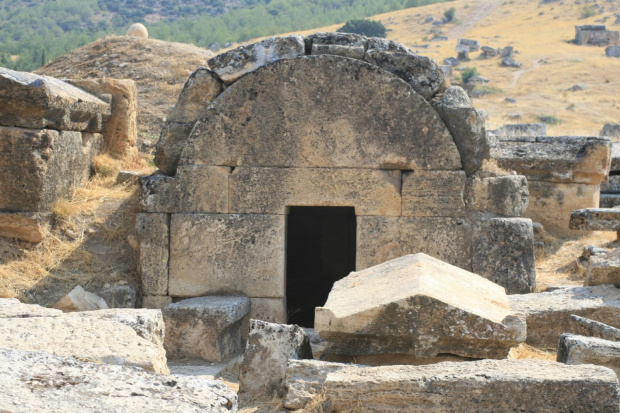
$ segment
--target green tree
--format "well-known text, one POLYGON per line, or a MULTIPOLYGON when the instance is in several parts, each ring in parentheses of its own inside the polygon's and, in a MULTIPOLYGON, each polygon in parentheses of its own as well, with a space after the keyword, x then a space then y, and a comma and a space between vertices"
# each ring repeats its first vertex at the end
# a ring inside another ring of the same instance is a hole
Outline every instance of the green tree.
POLYGON ((366 19, 360 20, 350 20, 346 22, 344 26, 343 26, 336 31, 346 33, 353 33, 367 36, 372 37, 386 37, 386 29, 384 25, 379 21, 372 20, 366 19))
POLYGON ((450 22, 454 20, 456 10, 455 7, 451 7, 444 12, 444 16, 448 22, 450 22))

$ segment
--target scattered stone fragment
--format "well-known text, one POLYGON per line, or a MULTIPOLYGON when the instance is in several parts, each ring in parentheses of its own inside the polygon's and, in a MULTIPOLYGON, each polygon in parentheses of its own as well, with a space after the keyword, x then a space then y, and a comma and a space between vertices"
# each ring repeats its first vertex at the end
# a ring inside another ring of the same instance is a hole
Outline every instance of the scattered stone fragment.
POLYGON ((51 213, 44 213, 24 212, 20 213, 0 212, 0 237, 10 238, 35 243, 41 242, 47 233, 51 219, 51 213))
POLYGON ((591 286, 606 284, 611 284, 620 285, 620 249, 613 249, 613 250, 591 255, 587 260, 585 264, 585 273, 586 277, 584 285, 591 286))
POLYGON ((46 308, 38 305, 22 303, 17 298, 0 298, 0 319, 7 318, 19 318, 42 317, 53 317, 63 315, 62 311, 55 309, 46 308))
POLYGON ((608 231, 620 231, 620 210, 613 208, 590 208, 573 211, 570 220, 570 228, 577 230, 608 231))
POLYGON ((246 349, 240 366, 239 381, 239 396, 241 400, 264 397, 269 399, 275 396, 282 398, 285 394, 284 381, 288 359, 312 359, 312 353, 309 340, 303 329, 295 325, 288 325, 274 324, 257 320, 250 320, 250 329, 246 349))
MULTIPOLYGON (((620 123, 606 123, 602 129, 599 135, 614 138, 620 138, 620 123)), ((614 144, 613 147, 618 149, 612 151, 612 171, 620 171, 620 144, 614 144)))
POLYGON ((484 58, 489 58, 494 57, 498 55, 498 50, 494 48, 487 46, 482 46, 481 49, 483 53, 482 56, 484 58))
POLYGON ((573 92, 587 90, 587 86, 583 84, 576 84, 572 86, 567 90, 573 92))
POLYGON ((465 50, 469 52, 472 52, 480 50, 480 46, 478 41, 474 40, 459 38, 457 41, 456 51, 459 52, 457 51, 465 50))
POLYGON ((170 358, 198 358, 208 361, 217 362, 226 360, 242 352, 243 348, 242 333, 242 328, 250 309, 250 300, 246 297, 224 296, 207 296, 192 298, 167 305, 162 311, 166 325, 165 348, 170 358))
POLYGON ((244 75, 261 67, 282 59, 288 59, 305 55, 305 46, 304 37, 297 35, 292 35, 283 37, 273 37, 217 55, 208 61, 209 67, 227 84, 233 83, 244 75))
POLYGON ((620 58, 620 46, 609 46, 605 49, 605 53, 607 57, 609 57, 620 58))
POLYGON ((462 51, 458 51, 458 54, 456 59, 460 62, 467 62, 471 60, 468 54, 468 51, 464 50, 460 50, 462 51))
POLYGON ((53 307, 64 312, 89 311, 104 309, 109 308, 105 300, 97 295, 86 291, 80 286, 76 286, 74 289, 58 301, 53 307))
POLYGON ((570 331, 579 335, 591 337, 597 337, 602 339, 616 342, 620 342, 620 329, 615 328, 603 323, 575 315, 571 315, 570 318, 571 329, 570 331))
POLYGON ((614 370, 616 374, 620 373, 620 343, 606 340, 600 338, 583 336, 564 333, 560 337, 557 354, 557 361, 570 365, 591 364, 608 367, 614 370))
POLYGON ((512 58, 508 58, 504 57, 501 62, 501 66, 508 67, 516 68, 520 68, 521 67, 521 63, 517 62, 512 58))
POLYGON ((526 315, 527 329, 527 344, 540 348, 556 349, 560 334, 570 331, 570 316, 574 314, 604 323, 617 328, 620 326, 620 289, 610 285, 602 285, 591 287, 577 287, 560 289, 549 292, 508 296, 508 300, 513 310, 526 315))
POLYGON ((325 305, 316 309, 315 326, 317 333, 331 344, 330 353, 348 356, 364 356, 390 354, 398 354, 419 360, 428 359, 447 353, 463 357, 482 358, 504 358, 510 348, 525 338, 525 321, 512 311, 502 288, 479 276, 421 253, 414 255, 409 255, 351 274, 335 283, 325 305))
POLYGON ((452 57, 451 57, 444 59, 443 63, 444 62, 447 65, 454 67, 458 66, 460 63, 461 62, 457 59, 452 57))
POLYGON ((312 401, 322 406, 329 406, 329 411, 336 412, 354 411, 362 406, 364 411, 392 413, 398 411, 434 412, 447 411, 616 411, 620 401, 617 378, 612 370, 604 367, 587 365, 571 366, 548 361, 532 360, 488 360, 459 363, 450 362, 421 366, 394 366, 368 367, 303 360, 291 360, 287 369, 286 385, 288 390, 284 405, 288 409, 304 408, 312 401))
POLYGON ((104 299, 109 308, 135 308, 136 306, 137 293, 135 288, 130 285, 118 285, 98 292, 97 295, 104 299))
POLYGON ((123 184, 127 183, 132 184, 132 185, 137 183, 139 178, 144 175, 142 173, 131 171, 120 171, 117 176, 116 181, 117 184, 123 184))
POLYGON ((506 97, 504 101, 507 103, 517 103, 517 99, 509 97, 506 97))
POLYGON ((9 412, 26 410, 31 411, 62 412, 99 412, 104 413, 125 412, 129 413, 162 412, 172 412, 187 413, 201 411, 213 413, 237 412, 237 397, 224 383, 196 377, 186 377, 155 374, 137 368, 85 362, 72 357, 65 357, 42 353, 0 349, 0 410, 9 412))

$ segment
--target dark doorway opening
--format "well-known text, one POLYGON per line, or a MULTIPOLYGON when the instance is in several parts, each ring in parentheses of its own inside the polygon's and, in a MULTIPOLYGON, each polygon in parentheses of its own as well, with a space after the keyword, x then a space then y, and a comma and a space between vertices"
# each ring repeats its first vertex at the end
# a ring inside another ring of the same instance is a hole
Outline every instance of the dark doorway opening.
POLYGON ((287 230, 287 277, 286 284, 288 323, 295 324, 305 327, 314 327, 314 307, 324 305, 334 282, 346 276, 355 269, 356 249, 356 220, 354 207, 290 207, 287 230))

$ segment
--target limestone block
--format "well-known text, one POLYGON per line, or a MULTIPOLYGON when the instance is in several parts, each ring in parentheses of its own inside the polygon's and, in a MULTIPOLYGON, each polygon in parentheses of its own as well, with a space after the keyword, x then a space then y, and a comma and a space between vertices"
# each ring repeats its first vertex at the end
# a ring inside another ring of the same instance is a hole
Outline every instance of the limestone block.
POLYGON ((228 213, 228 184, 231 168, 203 165, 185 165, 179 167, 175 179, 164 175, 153 175, 140 179, 140 205, 145 212, 165 212, 169 213, 180 212, 228 213))
POLYGON ((136 81, 125 79, 99 78, 101 79, 82 79, 68 80, 67 82, 89 93, 101 98, 105 95, 111 95, 112 99, 111 106, 111 115, 105 122, 103 130, 106 151, 119 156, 129 155, 137 152, 136 144, 137 140, 137 109, 138 103, 136 81))
POLYGON ((63 315, 62 311, 55 309, 48 308, 33 304, 21 303, 18 299, 12 298, 0 298, 0 319, 7 318, 18 318, 41 317, 53 317, 63 315))
POLYGON ((55 78, 24 72, 20 72, 0 67, 0 126, 14 126, 23 128, 64 130, 98 132, 102 129, 102 121, 110 116, 110 104, 76 87, 55 78))
POLYGON ((484 178, 468 178, 465 194, 466 203, 469 209, 501 216, 512 217, 521 217, 527 209, 529 202, 528 180, 522 175, 508 175, 506 176, 484 178))
POLYGON ((620 194, 620 175, 611 175, 611 177, 610 175, 607 183, 605 183, 601 184, 601 193, 603 193, 620 194))
POLYGON ((473 272, 482 276, 496 283, 505 288, 508 294, 519 294, 533 292, 536 286, 536 278, 532 223, 531 219, 513 218, 481 218, 475 225, 472 244, 472 264, 473 272))
POLYGON ((590 364, 608 367, 614 370, 616 374, 620 373, 620 343, 606 340, 600 338, 583 336, 565 333, 560 336, 557 354, 557 361, 570 365, 590 364))
POLYGON ((153 372, 167 374, 166 355, 164 348, 138 336, 136 332, 130 327, 117 322, 101 318, 89 317, 59 316, 52 317, 10 318, 0 319, 0 347, 13 350, 42 352, 69 357, 74 357, 92 362, 118 365, 139 367, 153 372))
POLYGON ((402 215, 418 217, 462 217, 465 213, 465 207, 463 199, 465 184, 465 173, 461 171, 412 171, 403 173, 402 186, 402 215))
POLYGON ((130 171, 121 171, 117 174, 116 183, 117 184, 121 184, 134 185, 138 183, 138 179, 143 176, 144 176, 144 174, 140 172, 130 171))
POLYGON ((318 405, 327 406, 334 412, 357 411, 362 406, 361 411, 388 413, 403 411, 416 412, 475 411, 479 412, 502 411, 569 411, 580 412, 603 411, 615 412, 619 401, 618 382, 613 371, 605 367, 585 365, 579 366, 569 366, 555 362, 536 360, 486 360, 463 363, 443 363, 421 366, 392 366, 370 367, 303 360, 291 360, 287 369, 286 383, 288 391, 284 406, 290 409, 305 407, 314 398, 318 405))
POLYGON ((166 295, 168 291, 169 277, 169 250, 170 240, 169 223, 170 217, 166 214, 155 214, 139 213, 136 217, 136 228, 140 239, 138 268, 142 284, 142 290, 145 295, 166 295))
POLYGON ((131 25, 127 31, 127 36, 130 36, 142 38, 148 38, 148 31, 145 26, 139 23, 135 23, 131 25))
POLYGON ((620 231, 620 209, 612 208, 588 208, 586 209, 580 209, 572 211, 570 218, 570 222, 569 226, 571 229, 597 231, 620 231))
MULTIPOLYGON (((606 123, 599 133, 600 136, 606 136, 612 138, 616 138, 620 137, 620 123, 606 123)), ((620 171, 620 145, 617 143, 612 143, 612 164, 611 171, 620 171)))
POLYGON ((57 199, 68 195, 71 186, 81 184, 90 176, 90 159, 98 149, 100 134, 82 134, 78 132, 59 132, 55 130, 37 130, 7 127, 0 127, 0 195, 0 210, 36 212, 50 211, 54 203, 57 199))
POLYGON ((422 252, 451 264, 467 270, 471 270, 471 227, 461 219, 455 218, 419 217, 377 217, 357 217, 357 245, 356 268, 359 271, 404 255, 422 252))
POLYGON ((490 148, 486 133, 485 124, 485 120, 473 106, 466 92, 461 88, 457 86, 452 86, 446 90, 440 98, 436 99, 433 103, 435 109, 446 125, 453 137, 460 154, 463 167, 468 176, 475 172, 481 167, 484 160, 489 158, 490 154, 490 148))
POLYGON ((569 319, 571 328, 570 331, 579 335, 590 337, 596 337, 615 342, 620 342, 620 329, 615 328, 603 323, 599 322, 575 315, 571 315, 569 319))
POLYGON ((544 225, 545 229, 550 233, 556 236, 567 237, 573 237, 581 235, 569 226, 572 211, 583 208, 597 208, 599 204, 600 190, 598 185, 559 183, 539 181, 528 181, 529 201, 525 216, 544 225))
POLYGON ((284 381, 288 359, 312 359, 312 353, 309 340, 303 329, 295 325, 289 325, 275 324, 257 320, 250 320, 250 330, 244 355, 239 367, 239 400, 250 400, 254 398, 265 397, 269 398, 275 396, 281 398, 285 395, 284 381))
POLYGON ((167 175, 172 176, 176 173, 180 156, 185 145, 194 126, 195 122, 167 122, 162 127, 159 139, 156 145, 154 161, 160 171, 167 175))
POLYGON ((491 149, 491 158, 496 159, 500 167, 507 170, 512 170, 527 177, 528 181, 541 181, 565 183, 576 183, 596 185, 606 180, 610 167, 611 141, 604 137, 539 136, 537 137, 520 137, 498 138, 491 149))
POLYGON ((410 52, 406 53, 393 51, 381 51, 376 50, 368 50, 364 57, 364 61, 377 66, 391 73, 407 82, 415 91, 425 99, 429 100, 439 92, 445 90, 447 82, 443 73, 439 66, 434 60, 424 56, 420 56, 410 52))
POLYGON ((47 233, 51 219, 51 214, 47 213, 16 213, 0 212, 0 237, 12 238, 34 243, 41 242, 47 233))
MULTIPOLYGON (((612 143, 611 158, 611 171, 620 171, 620 143, 612 143)), ((611 123, 604 126, 600 133, 601 136, 620 137, 620 123, 611 123)))
POLYGON ((394 41, 383 38, 375 37, 368 37, 367 50, 370 51, 387 51, 404 53, 408 53, 411 51, 402 44, 394 41))
POLYGON ((25 410, 44 412, 100 412, 104 413, 121 412, 131 413, 160 412, 190 412, 201 411, 213 413, 237 412, 237 397, 224 383, 200 377, 175 376, 151 373, 135 368, 80 361, 72 357, 62 357, 50 354, 0 349, 0 382, 4 384, 0 389, 0 410, 9 412, 25 410))
POLYGON ((605 53, 607 57, 613 57, 620 58, 620 46, 609 46, 605 48, 605 53))
POLYGON ((259 298, 251 297, 251 308, 249 318, 252 319, 281 324, 287 321, 286 298, 259 298))
POLYGON ((160 296, 144 295, 142 298, 142 307, 148 309, 162 309, 167 305, 172 303, 172 297, 168 296, 160 296))
POLYGON ((250 306, 250 300, 246 297, 224 296, 208 296, 192 298, 167 305, 162 311, 166 327, 166 332, 164 344, 169 358, 185 358, 194 359, 198 358, 212 362, 221 362, 229 359, 243 351, 242 332, 243 319, 249 314, 250 306))
POLYGON ((192 214, 173 214, 171 228, 170 284, 169 289, 170 295, 182 297, 201 295, 241 294, 252 297, 273 298, 280 298, 284 296, 285 241, 285 215, 192 214))
POLYGON ((154 162, 161 171, 168 175, 175 175, 180 154, 193 126, 206 108, 224 89, 224 84, 210 69, 201 67, 191 74, 179 96, 176 104, 162 129, 162 133, 156 146, 154 162))
POLYGON ((231 84, 248 73, 282 59, 291 59, 305 54, 305 46, 304 37, 297 35, 292 35, 283 37, 273 37, 217 55, 208 61, 209 67, 227 84, 231 84))
POLYGON ((459 152, 446 126, 431 106, 400 79, 376 67, 356 60, 330 55, 320 55, 278 61, 245 76, 222 94, 205 112, 205 116, 197 122, 181 156, 180 165, 199 164, 227 166, 356 168, 414 170, 421 169, 456 170, 461 168, 459 152), (272 111, 279 108, 277 115, 272 111))
POLYGON ((600 196, 599 207, 602 208, 614 208, 620 206, 620 194, 611 194, 601 193, 600 196))
POLYGON ((89 311, 104 309, 108 309, 108 306, 105 300, 98 295, 87 292, 80 286, 76 286, 74 289, 58 301, 53 307, 64 312, 89 311))
POLYGON ((607 285, 591 287, 579 287, 558 289, 553 291, 533 294, 513 295, 508 297, 509 303, 514 310, 526 315, 527 329, 527 343, 535 347, 555 349, 561 334, 571 330, 570 317, 573 314, 601 322, 620 329, 620 289, 607 285))
POLYGON ((308 40, 311 44, 311 55, 321 55, 323 54, 334 55, 361 60, 363 60, 368 40, 366 37, 358 34, 350 33, 327 32, 323 33, 318 33, 308 36, 308 40))
POLYGON ((130 285, 118 285, 98 292, 97 295, 104 299, 109 308, 136 308, 137 293, 135 288, 130 285))
POLYGON ((401 216, 401 172, 363 169, 307 168, 260 168, 238 167, 230 176, 230 213, 257 214, 287 214, 287 206, 354 206, 357 215, 401 216))
POLYGON ((330 353, 357 356, 392 354, 408 354, 419 360, 430 359, 442 353, 473 358, 505 358, 511 347, 525 340, 526 330, 525 319, 511 310, 503 288, 479 276, 421 253, 413 255, 407 255, 361 271, 352 273, 335 283, 324 306, 315 308, 315 331, 330 343, 330 353))
POLYGON ((590 256, 587 262, 585 271, 586 279, 584 283, 585 286, 592 286, 606 284, 616 284, 620 285, 620 249, 614 249, 612 251, 600 254, 590 256))

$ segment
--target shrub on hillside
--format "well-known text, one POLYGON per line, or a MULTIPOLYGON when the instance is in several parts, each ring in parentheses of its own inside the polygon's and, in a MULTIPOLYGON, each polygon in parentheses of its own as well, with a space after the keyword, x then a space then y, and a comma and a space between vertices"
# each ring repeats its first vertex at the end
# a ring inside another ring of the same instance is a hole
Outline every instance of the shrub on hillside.
POLYGON ((444 12, 444 16, 447 22, 450 22, 454 20, 456 10, 455 7, 451 7, 444 12))
POLYGON ((462 81, 463 83, 467 83, 472 77, 480 75, 479 74, 479 73, 475 67, 469 67, 464 69, 461 75, 462 81))
POLYGON ((376 21, 367 19, 363 19, 361 20, 351 20, 346 22, 344 26, 343 26, 336 31, 346 33, 353 33, 363 35, 370 37, 386 37, 386 28, 380 21, 376 21))
POLYGON ((561 119, 555 116, 547 115, 544 115, 536 117, 539 121, 548 125, 557 125, 562 123, 561 119))

